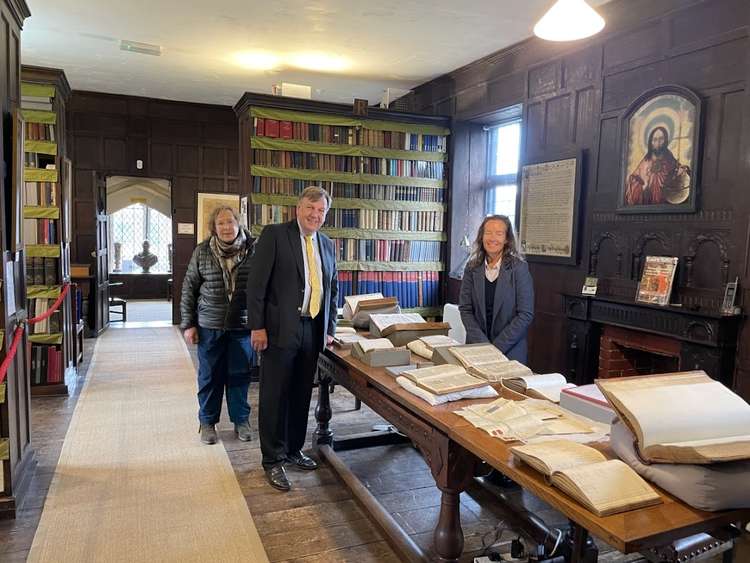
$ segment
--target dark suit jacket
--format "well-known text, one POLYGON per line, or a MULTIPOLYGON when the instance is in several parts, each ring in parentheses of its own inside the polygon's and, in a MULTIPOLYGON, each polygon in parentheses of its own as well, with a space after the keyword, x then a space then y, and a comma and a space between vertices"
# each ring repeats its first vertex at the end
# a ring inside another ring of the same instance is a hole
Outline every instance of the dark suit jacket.
POLYGON ((474 268, 467 268, 464 273, 460 292, 459 307, 462 321, 466 331, 466 343, 491 342, 509 358, 525 364, 527 360, 527 330, 533 319, 534 301, 533 283, 526 261, 514 259, 503 260, 495 291, 492 326, 488 339, 486 322, 485 285, 485 265, 481 264, 474 268))
MULTIPOLYGON (((254 254, 251 260, 247 291, 248 325, 251 330, 266 329, 270 345, 282 348, 290 347, 298 329, 304 294, 304 266, 299 226, 296 219, 286 223, 265 226, 255 246, 254 254)), ((333 242, 319 231, 317 237, 322 269, 323 300, 320 308, 325 329, 321 343, 321 350, 326 346, 326 334, 334 335, 337 315, 337 274, 333 242)))

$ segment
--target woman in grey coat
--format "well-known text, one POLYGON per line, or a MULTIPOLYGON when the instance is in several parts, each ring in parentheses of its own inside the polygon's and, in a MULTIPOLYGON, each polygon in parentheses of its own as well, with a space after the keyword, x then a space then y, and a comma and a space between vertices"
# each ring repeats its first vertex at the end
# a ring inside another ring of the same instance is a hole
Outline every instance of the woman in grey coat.
POLYGON ((466 343, 492 343, 510 359, 527 364, 527 331, 533 319, 534 303, 533 283, 527 264, 519 250, 510 220, 504 215, 492 215, 485 218, 479 228, 471 257, 465 269, 460 292, 459 309, 466 332, 466 343))
POLYGON ((181 327, 188 344, 198 344, 199 369, 198 374, 199 430, 202 442, 213 445, 217 440, 215 425, 219 421, 223 397, 225 389, 229 416, 240 440, 247 441, 251 439, 249 420, 250 409, 247 399, 250 380, 250 371, 255 355, 250 345, 248 324, 246 291, 251 251, 251 236, 240 224, 238 215, 231 207, 221 206, 213 211, 209 219, 210 237, 198 245, 193 253, 182 287, 181 310, 181 327))

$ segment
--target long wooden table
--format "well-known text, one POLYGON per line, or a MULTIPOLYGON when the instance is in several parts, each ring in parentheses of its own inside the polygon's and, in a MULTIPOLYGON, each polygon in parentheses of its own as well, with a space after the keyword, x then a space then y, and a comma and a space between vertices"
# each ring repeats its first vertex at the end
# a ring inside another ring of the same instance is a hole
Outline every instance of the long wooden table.
POLYGON ((333 444, 333 432, 330 427, 331 414, 329 392, 334 384, 341 385, 408 437, 421 451, 442 494, 440 514, 434 534, 434 551, 438 561, 457 561, 463 549, 463 535, 460 522, 459 497, 473 479, 475 466, 481 459, 567 516, 571 523, 570 541, 565 558, 571 561, 591 561, 589 532, 624 553, 638 552, 667 545, 675 540, 703 532, 716 532, 733 523, 750 520, 750 510, 708 512, 695 509, 661 491, 662 504, 600 518, 569 497, 547 484, 539 473, 514 459, 507 444, 476 428, 453 412, 469 403, 464 400, 434 407, 406 391, 382 368, 372 368, 353 358, 347 350, 328 348, 318 359, 319 392, 316 410, 316 441, 320 446, 333 444))

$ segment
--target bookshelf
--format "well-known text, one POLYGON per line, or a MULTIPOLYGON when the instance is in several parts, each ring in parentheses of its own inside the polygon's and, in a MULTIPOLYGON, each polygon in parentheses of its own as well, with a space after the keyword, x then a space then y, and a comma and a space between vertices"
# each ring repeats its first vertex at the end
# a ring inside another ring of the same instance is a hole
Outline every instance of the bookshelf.
MULTIPOLYGON (((29 317, 36 317, 51 307, 60 294, 63 284, 70 281, 70 225, 68 225, 72 168, 65 152, 65 104, 70 94, 70 88, 61 70, 22 66, 21 74, 21 111, 25 124, 24 152, 23 215, 27 307, 29 317)), ((74 325, 72 304, 76 293, 68 293, 58 311, 47 320, 29 327, 28 347, 31 389, 31 395, 52 395, 67 394, 66 374, 77 365, 76 343, 77 329, 74 325)))
POLYGON ((240 122, 240 148, 242 192, 249 195, 248 222, 254 236, 258 236, 264 225, 293 220, 298 195, 308 184, 321 185, 333 196, 333 204, 322 230, 334 241, 339 275, 339 307, 346 295, 380 291, 387 296, 397 296, 404 311, 439 316, 444 298, 444 279, 447 257, 449 189, 447 183, 449 118, 418 115, 370 108, 367 116, 353 116, 352 106, 246 93, 234 108, 240 122))

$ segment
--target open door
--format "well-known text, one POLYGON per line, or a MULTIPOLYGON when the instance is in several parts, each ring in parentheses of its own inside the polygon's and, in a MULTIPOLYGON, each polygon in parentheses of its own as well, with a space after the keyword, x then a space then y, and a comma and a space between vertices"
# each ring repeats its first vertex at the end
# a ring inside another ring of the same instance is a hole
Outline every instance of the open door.
POLYGON ((96 298, 96 321, 95 334, 99 334, 109 326, 109 287, 108 230, 107 197, 106 178, 100 174, 92 172, 95 176, 94 180, 96 201, 96 248, 95 252, 96 298))

